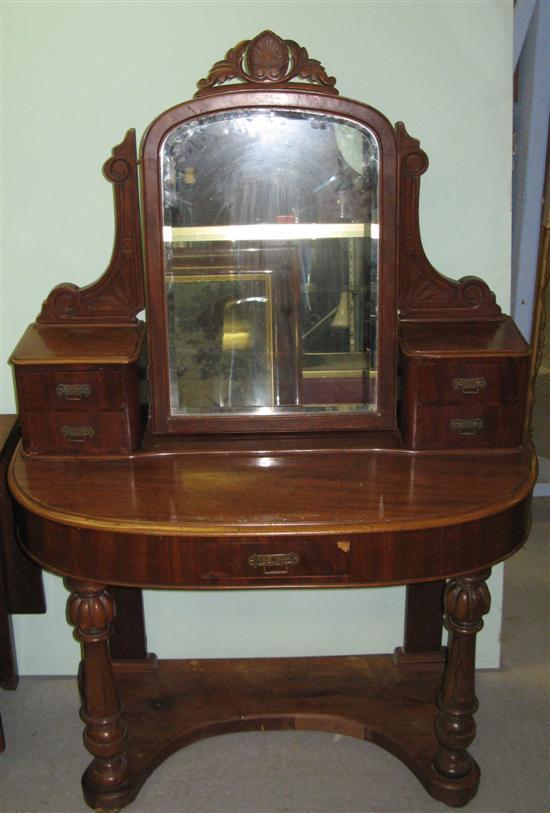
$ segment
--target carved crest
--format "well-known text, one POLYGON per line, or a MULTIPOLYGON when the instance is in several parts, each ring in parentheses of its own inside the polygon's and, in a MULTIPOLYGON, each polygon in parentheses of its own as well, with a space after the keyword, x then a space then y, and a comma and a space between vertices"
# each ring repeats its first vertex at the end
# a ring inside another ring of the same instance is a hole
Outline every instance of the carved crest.
POLYGON ((236 78, 247 83, 266 85, 271 84, 284 84, 295 78, 308 79, 315 85, 319 85, 324 92, 334 94, 338 93, 334 86, 336 81, 334 77, 329 77, 320 62, 309 57, 307 50, 292 40, 285 40, 267 29, 251 40, 243 41, 228 51, 224 59, 214 64, 207 77, 200 80, 197 84, 198 88, 197 97, 220 89, 215 87, 236 78))

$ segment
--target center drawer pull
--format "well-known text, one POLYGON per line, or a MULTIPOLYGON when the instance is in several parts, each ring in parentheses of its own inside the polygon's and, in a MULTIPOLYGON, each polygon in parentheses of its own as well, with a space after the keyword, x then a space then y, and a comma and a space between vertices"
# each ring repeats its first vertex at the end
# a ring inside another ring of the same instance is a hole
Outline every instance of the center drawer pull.
POLYGON ((92 391, 90 384, 65 384, 61 383, 56 386, 56 394, 63 399, 71 401, 78 401, 89 397, 92 391))
POLYGON ((484 425, 482 418, 475 418, 473 419, 454 419, 450 420, 449 425, 450 429, 462 435, 475 435, 483 429, 484 425))
POLYGON ((64 438, 72 442, 83 442, 87 439, 92 439, 95 435, 95 431, 93 427, 89 426, 72 426, 66 425, 61 428, 61 433, 64 438))
POLYGON ((294 553, 268 554, 260 554, 254 553, 248 559, 248 564, 255 568, 263 568, 264 575, 283 575, 287 573, 289 566, 297 564, 301 561, 298 554, 294 553))
POLYGON ((452 381, 453 390, 463 393, 461 394, 477 394, 487 386, 487 380, 483 377, 464 378, 456 377, 452 381))

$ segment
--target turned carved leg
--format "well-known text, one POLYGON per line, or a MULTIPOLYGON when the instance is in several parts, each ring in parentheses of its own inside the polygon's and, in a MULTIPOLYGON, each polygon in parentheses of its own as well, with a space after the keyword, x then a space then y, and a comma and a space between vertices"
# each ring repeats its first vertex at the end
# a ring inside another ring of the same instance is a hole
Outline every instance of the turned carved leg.
POLYGON ((475 737, 476 726, 473 716, 478 706, 475 690, 475 647, 476 635, 483 626, 482 616, 488 612, 490 607, 490 595, 485 580, 490 574, 490 569, 471 575, 457 577, 449 582, 445 591, 446 624, 450 633, 448 657, 442 689, 438 701, 440 711, 436 721, 436 736, 440 746, 434 758, 434 769, 448 780, 461 780, 474 770, 478 771, 476 764, 466 750, 475 737))
POLYGON ((75 628, 75 634, 83 646, 82 683, 83 698, 81 716, 85 724, 84 743, 94 758, 83 779, 88 803, 96 806, 102 799, 102 793, 107 798, 112 790, 119 789, 127 779, 127 762, 124 750, 126 732, 122 717, 122 712, 114 681, 108 643, 112 630, 112 623, 115 612, 114 601, 103 585, 68 579, 67 584, 72 592, 68 600, 68 618, 75 628))

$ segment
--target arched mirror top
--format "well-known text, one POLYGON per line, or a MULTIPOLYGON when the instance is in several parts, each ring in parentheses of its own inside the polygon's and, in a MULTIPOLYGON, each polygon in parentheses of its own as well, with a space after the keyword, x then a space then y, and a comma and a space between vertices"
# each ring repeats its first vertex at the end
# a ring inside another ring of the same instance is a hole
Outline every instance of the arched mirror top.
POLYGON ((161 143, 160 168, 163 210, 163 228, 198 228, 268 224, 377 223, 378 202, 379 149, 377 139, 371 129, 339 116, 289 109, 257 108, 240 109, 204 116, 174 127, 161 143))

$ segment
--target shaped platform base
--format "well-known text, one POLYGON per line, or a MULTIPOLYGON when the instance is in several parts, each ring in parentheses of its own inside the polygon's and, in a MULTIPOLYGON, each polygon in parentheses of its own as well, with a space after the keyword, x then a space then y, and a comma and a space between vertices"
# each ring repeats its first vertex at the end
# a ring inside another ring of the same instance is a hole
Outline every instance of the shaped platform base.
POLYGON ((117 685, 124 709, 124 718, 128 730, 127 751, 129 774, 125 784, 107 789, 95 787, 88 769, 83 778, 84 795, 88 804, 97 810, 115 811, 130 803, 155 767, 183 746, 212 735, 254 730, 310 730, 334 732, 370 741, 388 750, 409 767, 433 797, 451 806, 463 806, 475 795, 479 781, 479 768, 474 762, 468 774, 458 780, 450 780, 438 774, 431 765, 437 747, 433 728, 437 713, 436 698, 441 686, 443 668, 441 664, 418 664, 396 665, 391 655, 332 657, 269 659, 160 661, 157 673, 117 674, 117 685))

